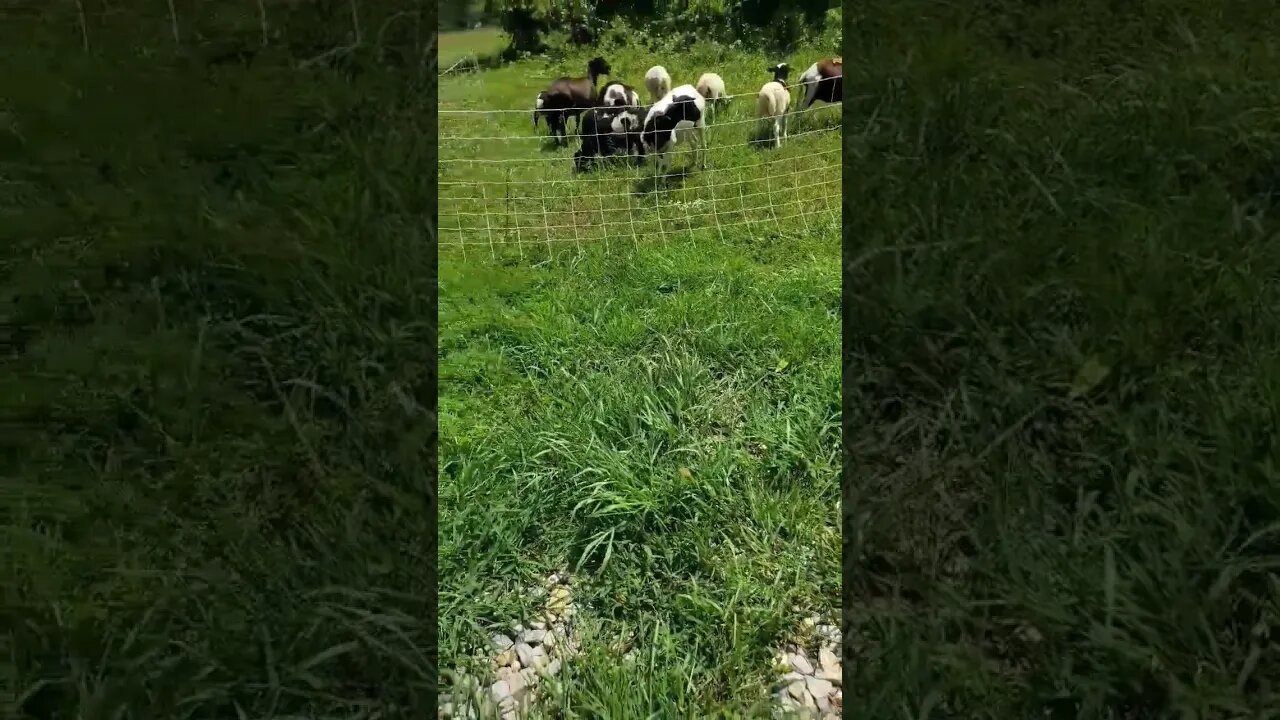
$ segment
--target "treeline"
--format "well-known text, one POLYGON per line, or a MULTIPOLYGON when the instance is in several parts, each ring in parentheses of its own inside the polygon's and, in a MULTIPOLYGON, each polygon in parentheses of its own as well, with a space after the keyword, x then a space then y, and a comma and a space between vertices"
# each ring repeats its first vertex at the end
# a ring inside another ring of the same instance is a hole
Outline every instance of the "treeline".
POLYGON ((758 46, 784 49, 823 34, 828 29, 838 32, 840 5, 839 0, 484 0, 484 13, 497 19, 512 39, 511 53, 540 52, 557 41, 579 44, 593 43, 610 30, 620 29, 650 37, 661 37, 677 43, 702 39, 749 42, 758 46))

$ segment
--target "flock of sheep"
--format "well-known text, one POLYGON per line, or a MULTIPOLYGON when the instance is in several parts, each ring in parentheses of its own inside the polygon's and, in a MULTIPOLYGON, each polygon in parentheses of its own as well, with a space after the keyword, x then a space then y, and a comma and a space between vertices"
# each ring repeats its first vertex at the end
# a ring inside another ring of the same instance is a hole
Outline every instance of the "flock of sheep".
MULTIPOLYGON (((707 149, 705 132, 708 102, 713 110, 730 99, 720 75, 705 72, 694 85, 681 85, 672 89, 670 74, 660 65, 647 70, 644 80, 651 105, 643 106, 638 92, 631 86, 613 79, 597 92, 599 78, 611 74, 610 65, 598 56, 588 63, 586 77, 560 77, 538 94, 533 115, 534 130, 544 118, 556 143, 567 146, 566 126, 569 118, 577 119, 582 145, 574 157, 575 170, 586 170, 596 158, 622 154, 633 156, 637 165, 642 164, 645 153, 656 155, 658 169, 665 172, 670 164, 670 154, 677 144, 688 143, 705 169, 707 149)), ((787 82, 790 67, 784 62, 766 69, 774 78, 763 85, 758 93, 757 110, 760 121, 769 125, 768 133, 777 148, 786 136, 784 120, 791 100, 787 82)), ((798 83, 805 92, 795 111, 805 110, 815 102, 838 103, 842 101, 842 58, 836 57, 817 61, 802 74, 798 83)))

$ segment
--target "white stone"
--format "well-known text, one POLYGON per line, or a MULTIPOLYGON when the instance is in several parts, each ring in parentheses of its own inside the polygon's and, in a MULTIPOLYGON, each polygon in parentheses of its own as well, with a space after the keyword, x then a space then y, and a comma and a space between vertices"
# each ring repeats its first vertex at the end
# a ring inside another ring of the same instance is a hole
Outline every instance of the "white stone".
POLYGON ((815 697, 826 697, 830 695, 834 689, 831 683, 820 678, 812 677, 805 680, 809 692, 815 697))
POLYGON ((788 658, 790 666, 798 672, 807 675, 813 675, 814 669, 810 661, 800 653, 791 653, 788 658))
POLYGON ((522 641, 531 645, 536 645, 542 643, 547 634, 546 629, 540 629, 534 628, 525 631, 521 636, 522 641))
POLYGON ((796 681, 787 686, 787 692, 794 698, 802 702, 808 695, 805 682, 796 681))
POLYGON ((500 703, 505 699, 510 698, 511 694, 511 690, 510 686, 506 680, 500 680, 491 685, 490 694, 494 701, 500 703))
POLYGON ((531 666, 533 661, 533 648, 527 644, 522 642, 515 644, 514 648, 521 666, 526 667, 531 666))
POLYGON ((531 627, 536 630, 545 630, 547 626, 545 622, 541 621, 532 621, 530 624, 531 627))
POLYGON ((512 639, 504 634, 494 634, 490 639, 491 646, 495 651, 500 652, 504 651, 512 647, 513 643, 512 639))
POLYGON ((816 677, 827 681, 836 686, 842 685, 842 673, 840 668, 830 670, 824 669, 818 673, 816 677))
POLYGON ((555 676, 560 671, 561 665, 561 661, 557 659, 551 661, 543 670, 547 676, 555 676))
POLYGON ((500 667, 504 667, 510 665, 516 658, 516 654, 513 648, 508 648, 495 657, 495 663, 500 667))
POLYGON ((839 669, 840 665, 839 660, 834 652, 824 647, 819 654, 819 664, 824 670, 839 669))

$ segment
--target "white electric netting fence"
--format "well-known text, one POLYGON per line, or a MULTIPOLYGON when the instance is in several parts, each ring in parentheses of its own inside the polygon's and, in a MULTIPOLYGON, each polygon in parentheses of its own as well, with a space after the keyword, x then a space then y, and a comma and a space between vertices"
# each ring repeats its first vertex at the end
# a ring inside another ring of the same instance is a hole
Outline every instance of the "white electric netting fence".
POLYGON ((650 155, 639 168, 626 157, 597 158, 591 171, 575 172, 573 155, 581 146, 580 134, 567 133, 568 145, 556 148, 544 121, 533 131, 533 107, 523 110, 440 109, 438 230, 441 250, 495 256, 513 249, 521 256, 600 243, 606 251, 615 243, 643 243, 701 231, 716 233, 721 237, 827 233, 836 238, 840 211, 840 104, 821 104, 785 115, 787 134, 779 149, 767 134, 772 124, 756 117, 756 93, 735 96, 716 110, 708 102, 707 167, 702 170, 688 144, 677 144, 667 176, 660 176, 650 155))

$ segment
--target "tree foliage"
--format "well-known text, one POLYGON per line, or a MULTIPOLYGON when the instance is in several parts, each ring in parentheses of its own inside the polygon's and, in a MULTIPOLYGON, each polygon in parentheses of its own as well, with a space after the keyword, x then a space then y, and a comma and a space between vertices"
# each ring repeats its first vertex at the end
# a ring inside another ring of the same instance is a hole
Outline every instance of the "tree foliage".
POLYGON ((518 53, 543 51, 548 34, 563 31, 575 45, 593 42, 608 25, 618 19, 682 41, 696 38, 731 39, 748 39, 783 48, 794 44, 821 27, 826 13, 840 4, 830 0, 485 0, 485 12, 500 18, 503 28, 512 38, 511 50, 518 53))

